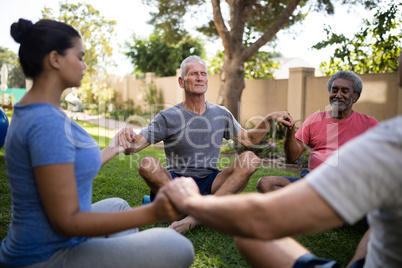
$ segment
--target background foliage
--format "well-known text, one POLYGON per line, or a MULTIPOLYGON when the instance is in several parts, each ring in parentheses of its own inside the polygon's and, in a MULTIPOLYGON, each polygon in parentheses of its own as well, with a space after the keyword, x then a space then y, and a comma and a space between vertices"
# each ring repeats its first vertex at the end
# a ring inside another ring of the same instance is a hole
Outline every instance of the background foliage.
POLYGON ((52 9, 45 7, 42 11, 42 17, 45 18, 58 20, 68 24, 75 28, 81 34, 83 45, 85 50, 84 61, 87 66, 83 80, 81 89, 79 93, 81 100, 87 103, 92 103, 98 100, 97 96, 103 93, 97 93, 97 91, 107 91, 110 89, 106 88, 102 80, 106 74, 106 66, 115 64, 112 59, 113 49, 110 42, 115 39, 115 29, 116 21, 112 20, 107 20, 104 16, 100 15, 100 12, 94 8, 90 4, 82 3, 73 4, 69 3, 65 0, 64 2, 60 1, 60 5, 57 17, 52 9))
MULTIPOLYGON (((4 47, 0 47, 0 68, 5 64, 6 64, 8 71, 8 77, 7 84, 9 88, 25 88, 25 75, 24 75, 18 59, 18 56, 13 52, 4 47)), ((1 78, 1 73, 0 76, 1 78)))
MULTIPOLYGON (((245 79, 253 80, 256 79, 261 79, 274 78, 273 71, 279 68, 279 63, 272 60, 272 58, 276 57, 280 57, 281 55, 280 53, 276 53, 266 52, 261 51, 256 53, 253 57, 244 64, 245 74, 245 79)), ((217 51, 216 56, 209 61, 208 72, 210 74, 217 74, 221 73, 221 69, 223 64, 224 52, 222 51, 217 51)))
POLYGON ((158 76, 176 76, 176 70, 180 67, 180 63, 186 58, 191 55, 198 55, 202 58, 205 53, 202 41, 200 39, 189 37, 184 37, 176 43, 169 43, 164 37, 158 33, 152 33, 148 39, 139 38, 134 35, 132 43, 128 42, 126 44, 127 49, 126 56, 131 59, 137 73, 142 73, 153 72, 158 76))
POLYGON ((369 73, 376 73, 393 72, 398 70, 398 58, 400 54, 400 48, 402 45, 402 3, 395 3, 391 2, 391 4, 379 6, 376 10, 373 20, 364 20, 361 29, 351 38, 345 37, 342 33, 338 34, 333 32, 330 26, 326 26, 327 39, 320 42, 312 47, 316 49, 321 49, 329 46, 334 47, 334 54, 328 62, 322 62, 319 67, 325 70, 325 75, 331 75, 340 70, 349 70, 358 74, 369 73))

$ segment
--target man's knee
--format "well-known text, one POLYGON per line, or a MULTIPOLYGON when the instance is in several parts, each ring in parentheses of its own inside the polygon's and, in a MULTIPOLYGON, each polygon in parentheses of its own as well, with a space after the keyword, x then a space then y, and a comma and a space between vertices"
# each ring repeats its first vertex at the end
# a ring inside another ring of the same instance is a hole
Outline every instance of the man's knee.
POLYGON ((150 156, 145 156, 140 162, 138 168, 139 174, 143 177, 150 177, 148 176, 156 171, 159 165, 159 161, 155 158, 150 156))
POLYGON ((246 249, 247 249, 249 245, 248 242, 247 244, 248 240, 242 237, 239 237, 235 236, 233 237, 234 243, 236 247, 239 251, 241 253, 246 249))
POLYGON ((265 177, 262 177, 258 180, 257 185, 256 187, 258 192, 263 193, 264 193, 276 190, 281 188, 285 186, 290 183, 286 178, 278 176, 269 176, 265 177))
POLYGON ((260 165, 261 159, 252 152, 250 151, 246 151, 239 155, 238 160, 239 166, 235 168, 241 168, 247 170, 252 173, 253 173, 258 169, 260 165))
POLYGON ((257 183, 256 187, 258 192, 263 193, 265 193, 269 185, 270 180, 269 182, 270 177, 261 177, 257 182, 257 183))
POLYGON ((264 193, 269 192, 275 190, 275 182, 276 177, 274 176, 268 176, 266 177, 262 177, 258 180, 257 185, 257 191, 261 193, 264 193))

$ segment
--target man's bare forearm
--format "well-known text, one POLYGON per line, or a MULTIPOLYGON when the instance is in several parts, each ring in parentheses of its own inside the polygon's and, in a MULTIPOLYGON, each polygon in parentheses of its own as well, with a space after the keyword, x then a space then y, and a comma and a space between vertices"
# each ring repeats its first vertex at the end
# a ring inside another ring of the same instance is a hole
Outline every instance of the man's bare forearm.
POLYGON ((203 224, 227 234, 231 235, 261 239, 273 239, 288 236, 318 232, 333 227, 338 226, 344 222, 327 203, 305 182, 301 182, 296 185, 292 185, 271 193, 263 194, 247 194, 218 197, 214 196, 196 196, 184 201, 184 207, 185 212, 191 215, 203 224))
POLYGON ((236 138, 244 145, 248 147, 255 145, 262 141, 271 129, 274 123, 280 123, 289 128, 294 128, 294 120, 290 117, 289 113, 285 111, 275 112, 269 114, 254 128, 245 132, 244 134, 240 133, 236 138))
POLYGON ((284 144, 284 148, 286 160, 287 162, 292 163, 294 162, 300 157, 301 153, 295 137, 295 128, 291 129, 287 128, 286 130, 284 144))

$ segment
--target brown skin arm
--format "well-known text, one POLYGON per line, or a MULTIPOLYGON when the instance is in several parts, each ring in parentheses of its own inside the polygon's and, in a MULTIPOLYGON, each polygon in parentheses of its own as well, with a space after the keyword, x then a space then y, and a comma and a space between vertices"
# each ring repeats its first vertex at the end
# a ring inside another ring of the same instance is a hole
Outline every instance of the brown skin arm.
POLYGON ((295 129, 294 127, 292 128, 287 128, 286 131, 285 135, 284 146, 286 161, 290 163, 294 163, 295 161, 299 159, 299 158, 305 150, 307 146, 306 144, 299 140, 295 137, 295 129))
POLYGON ((249 147, 253 145, 258 144, 266 135, 270 131, 272 124, 276 122, 281 123, 287 127, 293 129, 295 124, 293 120, 290 116, 288 112, 284 111, 279 112, 274 112, 267 115, 254 129, 248 130, 241 129, 237 135, 233 139, 236 141, 241 142, 244 146, 249 147))
POLYGON ((314 233, 342 225, 344 221, 340 217, 318 194, 305 180, 295 183, 280 190, 265 194, 248 194, 224 196, 217 197, 213 195, 200 196, 195 184, 191 178, 180 178, 171 182, 159 191, 166 194, 179 211, 190 215, 203 224, 229 235, 268 240, 289 236, 314 233))
POLYGON ((181 215, 170 203, 165 195, 159 194, 152 204, 121 212, 107 213, 102 213, 84 212, 79 210, 78 196, 73 163, 67 163, 63 164, 47 165, 34 168, 35 177, 40 198, 50 222, 57 232, 66 237, 81 237, 79 236, 91 237, 111 234, 121 231, 154 223, 158 221, 166 220, 171 221, 178 219, 181 215))

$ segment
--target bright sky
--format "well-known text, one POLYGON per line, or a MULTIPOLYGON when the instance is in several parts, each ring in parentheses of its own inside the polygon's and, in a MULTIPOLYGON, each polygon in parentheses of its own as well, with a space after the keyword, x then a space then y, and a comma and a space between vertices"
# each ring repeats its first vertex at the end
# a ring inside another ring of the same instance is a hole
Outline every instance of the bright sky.
MULTIPOLYGON (((309 48, 318 42, 323 40, 326 36, 323 30, 325 25, 330 25, 333 30, 338 33, 342 33, 349 37, 359 30, 363 16, 367 18, 368 14, 362 9, 351 9, 345 6, 338 6, 335 10, 335 15, 331 16, 315 13, 310 14, 301 25, 296 25, 293 29, 293 34, 278 33, 280 41, 276 51, 281 52, 285 57, 300 57, 311 64, 313 67, 318 68, 320 62, 328 60, 332 53, 331 49, 317 51, 309 48)), ((100 11, 100 14, 109 20, 116 20, 117 24, 115 28, 118 43, 123 46, 127 40, 131 41, 132 34, 147 37, 153 28, 145 22, 150 18, 149 14, 150 8, 142 4, 140 0, 83 0, 79 1, 75 0, 68 0, 69 3, 85 2, 90 4, 96 9, 100 11)), ((41 11, 45 6, 51 8, 57 12, 59 5, 59 0, 0 0, 0 46, 5 47, 18 54, 18 45, 11 37, 9 31, 11 24, 21 18, 28 19, 35 23, 41 16, 41 11)), ((133 70, 132 63, 121 53, 116 52, 114 57, 119 67, 108 69, 109 73, 120 75, 130 74, 133 70)), ((206 49, 207 49, 208 57, 212 57, 217 49, 222 47, 219 39, 216 44, 207 44, 206 49)))

